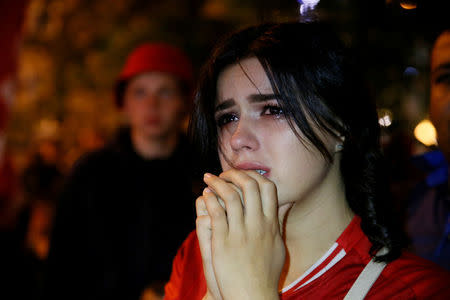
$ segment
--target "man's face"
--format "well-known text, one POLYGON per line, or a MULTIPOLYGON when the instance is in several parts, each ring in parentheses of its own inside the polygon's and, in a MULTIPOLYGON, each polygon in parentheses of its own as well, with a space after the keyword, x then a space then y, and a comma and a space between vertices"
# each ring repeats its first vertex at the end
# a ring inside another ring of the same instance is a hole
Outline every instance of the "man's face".
POLYGON ((431 120, 437 129, 439 147, 443 150, 447 158, 450 159, 450 94, 450 31, 446 31, 437 38, 431 56, 431 77, 430 114, 431 120))
POLYGON ((183 120, 185 108, 185 100, 178 81, 175 77, 167 73, 155 72, 147 72, 139 75, 131 79, 125 91, 124 98, 123 110, 129 121, 132 131, 146 139, 163 139, 177 133, 183 120))

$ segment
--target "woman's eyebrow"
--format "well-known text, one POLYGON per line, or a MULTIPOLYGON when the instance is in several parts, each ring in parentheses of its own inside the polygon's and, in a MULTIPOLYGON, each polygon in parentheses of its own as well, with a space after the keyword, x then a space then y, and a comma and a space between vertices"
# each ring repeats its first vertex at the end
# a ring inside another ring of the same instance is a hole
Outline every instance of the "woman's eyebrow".
POLYGON ((227 99, 221 102, 215 107, 215 111, 216 113, 223 110, 227 109, 235 105, 235 103, 233 99, 227 99))
POLYGON ((248 98, 250 102, 264 102, 270 100, 279 99, 279 95, 275 94, 271 93, 273 94, 252 94, 247 97, 248 98))
MULTIPOLYGON (((278 99, 279 95, 275 94, 271 93, 273 94, 252 94, 247 97, 248 100, 252 103, 263 102, 271 100, 278 99)), ((230 98, 220 102, 215 108, 216 113, 223 110, 227 109, 235 105, 235 103, 234 99, 230 98)))

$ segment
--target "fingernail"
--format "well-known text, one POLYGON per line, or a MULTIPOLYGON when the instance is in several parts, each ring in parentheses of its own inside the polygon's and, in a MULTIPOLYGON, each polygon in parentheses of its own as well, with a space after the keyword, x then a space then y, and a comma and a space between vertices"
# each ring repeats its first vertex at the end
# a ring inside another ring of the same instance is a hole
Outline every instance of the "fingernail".
POLYGON ((212 190, 211 189, 207 187, 207 188, 204 189, 204 192, 207 193, 212 193, 212 190))
POLYGON ((205 180, 207 178, 209 178, 213 175, 209 173, 205 173, 204 176, 205 180))

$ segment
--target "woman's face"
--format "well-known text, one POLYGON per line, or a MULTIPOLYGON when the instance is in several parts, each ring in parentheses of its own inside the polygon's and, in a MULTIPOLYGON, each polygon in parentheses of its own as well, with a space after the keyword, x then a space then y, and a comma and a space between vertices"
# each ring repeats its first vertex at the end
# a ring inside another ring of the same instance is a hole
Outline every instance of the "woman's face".
MULTIPOLYGON (((222 71, 218 78, 215 117, 218 132, 219 154, 221 165, 224 171, 232 168, 257 170, 277 185, 279 205, 300 201, 306 197, 313 196, 324 182, 330 168, 321 154, 312 146, 305 147, 295 134, 289 125, 279 105, 269 80, 257 58, 252 57, 243 60, 238 64, 231 65, 222 71)), ((322 137, 329 150, 334 149, 336 142, 331 139, 322 137)))

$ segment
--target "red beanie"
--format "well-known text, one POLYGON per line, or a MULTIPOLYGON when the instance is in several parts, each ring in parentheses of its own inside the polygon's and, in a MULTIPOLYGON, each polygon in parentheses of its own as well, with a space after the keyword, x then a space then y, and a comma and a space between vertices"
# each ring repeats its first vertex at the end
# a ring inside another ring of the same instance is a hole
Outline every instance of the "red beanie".
POLYGON ((193 87, 193 74, 192 65, 189 59, 180 49, 168 44, 162 43, 144 43, 139 46, 129 55, 116 83, 116 104, 120 107, 122 107, 124 87, 123 83, 135 76, 141 73, 152 71, 158 71, 168 73, 175 76, 183 82, 187 86, 189 91, 191 91, 193 87))

